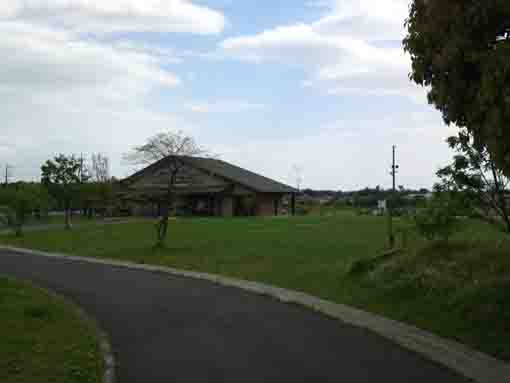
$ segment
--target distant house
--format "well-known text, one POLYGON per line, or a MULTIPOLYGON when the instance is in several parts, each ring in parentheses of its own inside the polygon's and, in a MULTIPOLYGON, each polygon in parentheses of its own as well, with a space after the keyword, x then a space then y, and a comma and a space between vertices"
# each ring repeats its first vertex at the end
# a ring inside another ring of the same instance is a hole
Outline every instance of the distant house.
POLYGON ((429 200, 433 198, 433 193, 429 192, 425 192, 427 193, 416 193, 408 194, 404 196, 404 199, 409 200, 429 200))
MULTIPOLYGON (((291 203, 290 211, 295 212, 295 194, 297 190, 289 186, 218 159, 180 156, 178 158, 182 165, 177 177, 174 190, 176 196, 174 206, 176 214, 183 215, 222 216, 267 216, 278 215, 283 197, 290 197, 291 203)), ((165 158, 121 181, 120 198, 131 207, 131 214, 135 215, 152 216, 160 215, 166 203, 166 194, 168 178, 168 165, 171 158, 165 158)))
POLYGON ((377 209, 383 213, 385 213, 387 210, 387 200, 378 200, 377 205, 378 203, 377 209))

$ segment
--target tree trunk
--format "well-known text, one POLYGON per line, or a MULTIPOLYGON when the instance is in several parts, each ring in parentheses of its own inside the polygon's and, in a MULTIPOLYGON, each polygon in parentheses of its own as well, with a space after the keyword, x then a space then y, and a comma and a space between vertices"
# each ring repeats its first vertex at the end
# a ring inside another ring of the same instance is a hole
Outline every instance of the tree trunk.
POLYGON ((166 206, 164 207, 163 214, 156 226, 157 230, 157 242, 156 246, 161 248, 165 246, 165 241, 167 236, 170 211, 173 205, 174 199, 173 187, 174 187, 179 169, 179 167, 175 165, 170 171, 171 174, 168 183, 167 187, 167 191, 166 206))
POLYGON ((65 228, 69 230, 72 229, 71 216, 71 209, 69 205, 70 204, 66 204, 65 211, 65 228))
POLYGON ((161 248, 165 247, 165 241, 167 236, 170 210, 170 203, 168 203, 163 209, 163 213, 159 219, 157 225, 156 223, 157 239, 156 246, 157 248, 161 248))
POLYGON ((498 174, 496 166, 493 161, 491 164, 491 170, 493 175, 495 191, 496 207, 497 207, 496 211, 498 212, 504 223, 506 232, 510 235, 510 219, 509 215, 510 215, 507 203, 506 196, 506 192, 504 184, 502 184, 501 179, 498 174))
POLYGON ((15 226, 15 236, 18 237, 22 237, 23 235, 23 224, 19 222, 17 222, 15 226))
POLYGON ((506 233, 509 234, 510 234, 510 218, 506 210, 505 209, 505 213, 503 215, 504 222, 506 227, 506 233))
POLYGON ((161 248, 165 247, 165 240, 167 235, 168 229, 168 224, 169 220, 168 209, 167 211, 160 219, 157 224, 157 242, 156 247, 161 248))
POLYGON ((16 238, 17 237, 22 237, 23 235, 23 228, 25 220, 25 214, 26 214, 23 208, 22 208, 16 212, 15 215, 14 230, 16 238))

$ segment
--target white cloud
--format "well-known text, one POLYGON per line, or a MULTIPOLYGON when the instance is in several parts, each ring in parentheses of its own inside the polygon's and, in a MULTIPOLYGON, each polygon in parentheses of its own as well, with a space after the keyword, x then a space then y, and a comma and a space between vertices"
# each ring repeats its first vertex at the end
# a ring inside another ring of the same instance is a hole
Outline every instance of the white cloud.
MULTIPOLYGON (((328 14, 313 23, 279 26, 254 35, 233 37, 225 40, 220 44, 221 52, 234 57, 259 63, 276 62, 302 66, 308 73, 307 86, 313 82, 321 84, 332 94, 353 93, 372 95, 398 95, 408 97, 412 100, 423 101, 425 92, 409 81, 410 59, 403 51, 400 45, 404 30, 403 26, 407 11, 407 0, 358 1, 345 0, 341 1, 330 1, 330 10, 328 14)), ((320 6, 326 5, 321 1, 320 6)))
POLYGON ((331 1, 329 0, 315 0, 313 1, 307 1, 305 4, 306 7, 313 8, 330 8, 331 6, 331 1))
POLYGON ((387 188, 391 187, 390 167, 392 145, 397 145, 397 160, 400 166, 397 183, 409 187, 431 187, 436 180, 435 174, 436 170, 450 161, 452 154, 444 140, 456 130, 452 127, 446 129, 439 115, 427 113, 410 113, 392 114, 385 118, 371 119, 342 120, 321 128, 317 134, 306 136, 294 136, 288 139, 256 141, 231 147, 215 148, 222 158, 286 183, 293 185, 294 181, 291 171, 296 164, 302 167, 305 181, 303 187, 319 188, 338 190, 355 190, 369 186, 373 187, 377 185, 387 188), (260 152, 272 154, 269 156, 260 156, 260 152))
POLYGON ((162 64, 180 64, 184 61, 181 53, 171 47, 144 42, 128 40, 116 40, 110 44, 116 49, 133 53, 138 53, 147 55, 157 60, 162 64))
POLYGON ((404 35, 404 23, 408 13, 409 0, 335 0, 331 2, 331 13, 312 25, 318 33, 330 35, 349 35, 356 38, 373 41, 402 39, 404 35))
POLYGON ((0 56, 2 60, 0 67, 0 113, 2 117, 0 161, 16 165, 15 177, 32 179, 38 176, 40 163, 58 153, 88 153, 100 151, 111 156, 115 175, 125 175, 126 170, 121 164, 121 153, 157 132, 172 129, 194 130, 192 126, 174 115, 151 108, 154 94, 180 86, 181 80, 167 69, 167 64, 179 64, 184 58, 169 48, 145 42, 99 38, 99 34, 118 31, 137 32, 187 32, 205 34, 221 32, 225 21, 223 15, 206 7, 194 5, 187 0, 8 0, 0 3, 0 56))
POLYGON ((173 74, 161 69, 159 59, 151 55, 123 47, 118 47, 85 40, 77 40, 73 33, 16 22, 2 22, 0 26, 0 54, 2 58, 0 69, 0 114, 2 118, 0 141, 8 150, 2 150, 2 162, 9 162, 16 166, 15 174, 19 177, 32 177, 37 174, 41 162, 58 152, 73 153, 102 151, 113 156, 112 163, 120 164, 120 152, 144 140, 149 135, 161 130, 186 127, 185 123, 168 114, 149 110, 147 106, 150 95, 156 89, 173 88, 179 84, 179 79, 173 74))
POLYGON ((225 19, 221 13, 206 7, 196 5, 188 0, 61 0, 9 0, 0 5, 0 19, 11 20, 20 20, 32 23, 57 26, 81 32, 102 33, 131 31, 146 32, 188 32, 202 34, 218 34, 224 29, 225 19))
MULTIPOLYGON (((176 116, 157 108, 160 90, 173 89, 181 84, 181 79, 164 68, 196 56, 215 62, 230 57, 259 62, 275 62, 301 66, 307 71, 302 88, 319 88, 333 95, 373 95, 421 98, 424 94, 408 82, 409 60, 398 47, 384 48, 381 39, 400 39, 400 18, 372 1, 322 1, 316 4, 329 13, 315 23, 282 26, 251 36, 242 36, 225 40, 217 51, 203 53, 192 51, 177 52, 168 47, 126 40, 107 42, 108 38, 99 39, 97 34, 115 31, 175 31, 201 33, 217 33, 223 29, 224 17, 220 14, 182 0, 157 1, 127 0, 9 0, 0 5, 0 57, 0 113, 2 120, 0 131, 0 162, 15 164, 14 175, 19 178, 31 178, 38 175, 40 163, 59 152, 85 154, 101 151, 110 156, 114 174, 124 177, 130 171, 121 163, 121 154, 157 132, 170 129, 183 129, 197 136, 199 129, 176 116), (367 21, 394 27, 374 32, 369 30, 367 21), (370 3, 382 12, 379 16, 366 6, 370 3), (358 17, 366 21, 349 28, 358 17)), ((446 133, 439 118, 403 113, 381 120, 339 121, 320 130, 318 134, 281 141, 246 142, 240 136, 237 147, 212 147, 225 159, 283 181, 291 182, 287 177, 295 162, 305 167, 306 186, 343 189, 389 182, 384 161, 394 143, 399 145, 403 184, 430 186, 436 164, 450 156, 446 144, 439 148, 446 133)), ((265 104, 237 99, 215 99, 214 94, 202 94, 195 88, 198 101, 189 101, 180 108, 183 115, 217 113, 223 119, 228 114, 265 110, 265 104)), ((184 68, 183 80, 193 81, 197 68, 184 68)), ((381 0, 387 7, 392 1, 381 0)))
POLYGON ((245 112, 264 109, 262 108, 266 107, 260 103, 255 103, 247 102, 239 100, 218 100, 214 101, 185 103, 184 106, 185 110, 195 113, 236 113, 245 112))
POLYGON ((61 91, 79 93, 85 91, 96 91, 103 97, 129 97, 155 86, 175 87, 180 82, 176 76, 161 69, 157 61, 150 55, 119 49, 89 41, 77 40, 69 33, 21 23, 5 23, 0 23, 0 51, 3 58, 0 68, 0 82, 4 88, 8 88, 34 96, 47 91, 53 93, 61 91))

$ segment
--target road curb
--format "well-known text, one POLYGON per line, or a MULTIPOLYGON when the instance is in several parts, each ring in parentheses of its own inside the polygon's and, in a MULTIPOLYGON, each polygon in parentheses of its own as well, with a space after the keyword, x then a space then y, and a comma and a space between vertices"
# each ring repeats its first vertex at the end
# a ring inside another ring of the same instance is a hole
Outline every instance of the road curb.
MULTIPOLYGON (((272 286, 258 282, 246 281, 212 274, 182 270, 166 267, 92 258, 88 258, 5 246, 0 246, 0 250, 6 250, 22 254, 34 255, 118 267, 162 273, 208 281, 225 286, 237 288, 254 293, 272 297, 282 302, 299 304, 348 324, 367 329, 427 358, 441 364, 462 375, 479 383, 510 383, 510 364, 470 348, 455 341, 444 339, 436 335, 412 326, 348 306, 331 302, 300 292, 272 286)), ((113 381, 104 381, 110 383, 113 381)))

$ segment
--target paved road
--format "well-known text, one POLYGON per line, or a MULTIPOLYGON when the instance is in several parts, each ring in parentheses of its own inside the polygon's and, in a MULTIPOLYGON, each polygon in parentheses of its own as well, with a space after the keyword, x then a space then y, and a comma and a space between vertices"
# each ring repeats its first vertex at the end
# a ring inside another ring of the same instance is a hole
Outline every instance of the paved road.
POLYGON ((156 273, 80 262, 17 254, 0 250, 0 274, 30 280, 41 286, 45 286, 72 299, 98 320, 99 324, 108 332, 119 364, 117 372, 120 383, 217 382, 221 383, 276 382, 331 382, 454 383, 467 381, 448 370, 367 331, 347 325, 294 305, 287 305, 268 298, 206 282, 156 273))

